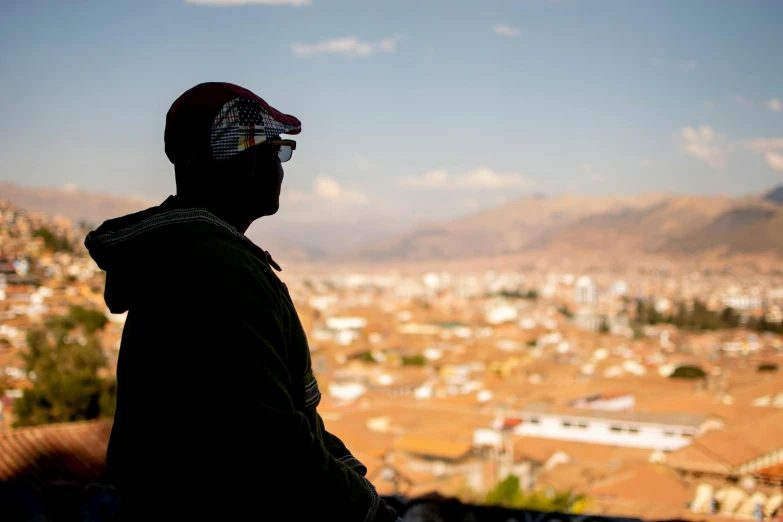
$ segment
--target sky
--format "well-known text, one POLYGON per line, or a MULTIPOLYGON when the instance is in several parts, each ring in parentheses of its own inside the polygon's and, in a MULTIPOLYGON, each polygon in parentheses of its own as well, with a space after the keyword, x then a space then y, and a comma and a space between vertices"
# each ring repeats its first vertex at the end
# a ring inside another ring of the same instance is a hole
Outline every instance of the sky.
POLYGON ((408 222, 467 214, 530 194, 634 194, 650 192, 751 194, 761 192, 783 181, 783 1, 754 1, 424 0, 236 0, 30 1, 3 0, 0 11, 0 181, 137 196, 160 202, 175 191, 173 169, 163 151, 165 112, 182 92, 203 81, 226 81, 242 85, 304 123, 293 159, 287 163, 281 218, 304 225, 324 219, 360 220, 374 218, 408 222))

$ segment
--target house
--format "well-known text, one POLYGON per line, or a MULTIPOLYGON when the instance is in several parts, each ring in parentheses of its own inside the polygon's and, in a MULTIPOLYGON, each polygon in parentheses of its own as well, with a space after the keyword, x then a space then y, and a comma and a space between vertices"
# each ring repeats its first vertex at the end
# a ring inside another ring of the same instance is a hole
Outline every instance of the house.
POLYGON ((590 443, 672 451, 689 445, 693 437, 701 435, 710 430, 722 427, 722 421, 709 415, 672 413, 651 413, 620 411, 603 411, 568 409, 560 411, 552 411, 545 405, 531 405, 526 408, 508 414, 523 421, 514 430, 515 434, 528 436, 590 443))
POLYGON ((734 426, 724 431, 711 432, 694 439, 693 444, 663 456, 663 460, 667 465, 684 473, 702 476, 712 476, 724 479, 734 479, 746 476, 754 476, 764 481, 772 467, 783 463, 783 412, 774 410, 769 415, 757 416, 751 421, 734 426))
POLYGON ((485 461, 473 453, 473 446, 470 441, 441 438, 426 435, 408 434, 394 441, 391 448, 392 458, 395 452, 406 457, 406 467, 408 471, 427 474, 440 478, 445 478, 458 475, 464 477, 468 486, 477 491, 484 491, 490 486, 485 479, 485 461))

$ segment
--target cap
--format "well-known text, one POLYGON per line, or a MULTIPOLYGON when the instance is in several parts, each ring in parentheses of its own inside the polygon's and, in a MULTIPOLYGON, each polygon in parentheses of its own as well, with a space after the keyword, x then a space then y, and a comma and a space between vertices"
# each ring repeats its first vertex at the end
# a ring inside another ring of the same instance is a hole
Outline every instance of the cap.
POLYGON ((164 137, 166 154, 172 163, 182 163, 197 159, 216 161, 226 160, 255 145, 282 134, 297 134, 301 132, 301 122, 293 116, 281 113, 248 89, 229 83, 210 82, 200 84, 183 93, 172 105, 167 114, 164 137))

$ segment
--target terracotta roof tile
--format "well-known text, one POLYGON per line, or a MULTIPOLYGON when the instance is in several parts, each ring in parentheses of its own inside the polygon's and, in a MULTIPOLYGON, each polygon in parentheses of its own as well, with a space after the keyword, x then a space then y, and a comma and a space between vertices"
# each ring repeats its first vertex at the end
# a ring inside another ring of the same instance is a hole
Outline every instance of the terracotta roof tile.
POLYGON ((468 442, 420 437, 416 436, 404 436, 393 443, 392 448, 396 450, 418 455, 444 458, 449 459, 458 459, 467 455, 472 450, 472 444, 468 442))
POLYGON ((99 420, 39 426, 12 430, 0 436, 0 481, 18 481, 40 483, 62 480, 83 483, 106 481, 105 456, 112 425, 111 421, 99 420))

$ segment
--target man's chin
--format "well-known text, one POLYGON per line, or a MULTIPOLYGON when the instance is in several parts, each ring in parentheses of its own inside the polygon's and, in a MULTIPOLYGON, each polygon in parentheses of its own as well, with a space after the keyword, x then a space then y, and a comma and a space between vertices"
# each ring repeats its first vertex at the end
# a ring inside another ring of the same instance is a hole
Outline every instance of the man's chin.
POLYGON ((264 209, 262 215, 265 216, 271 216, 277 213, 279 209, 279 202, 278 202, 274 204, 271 204, 264 209))

